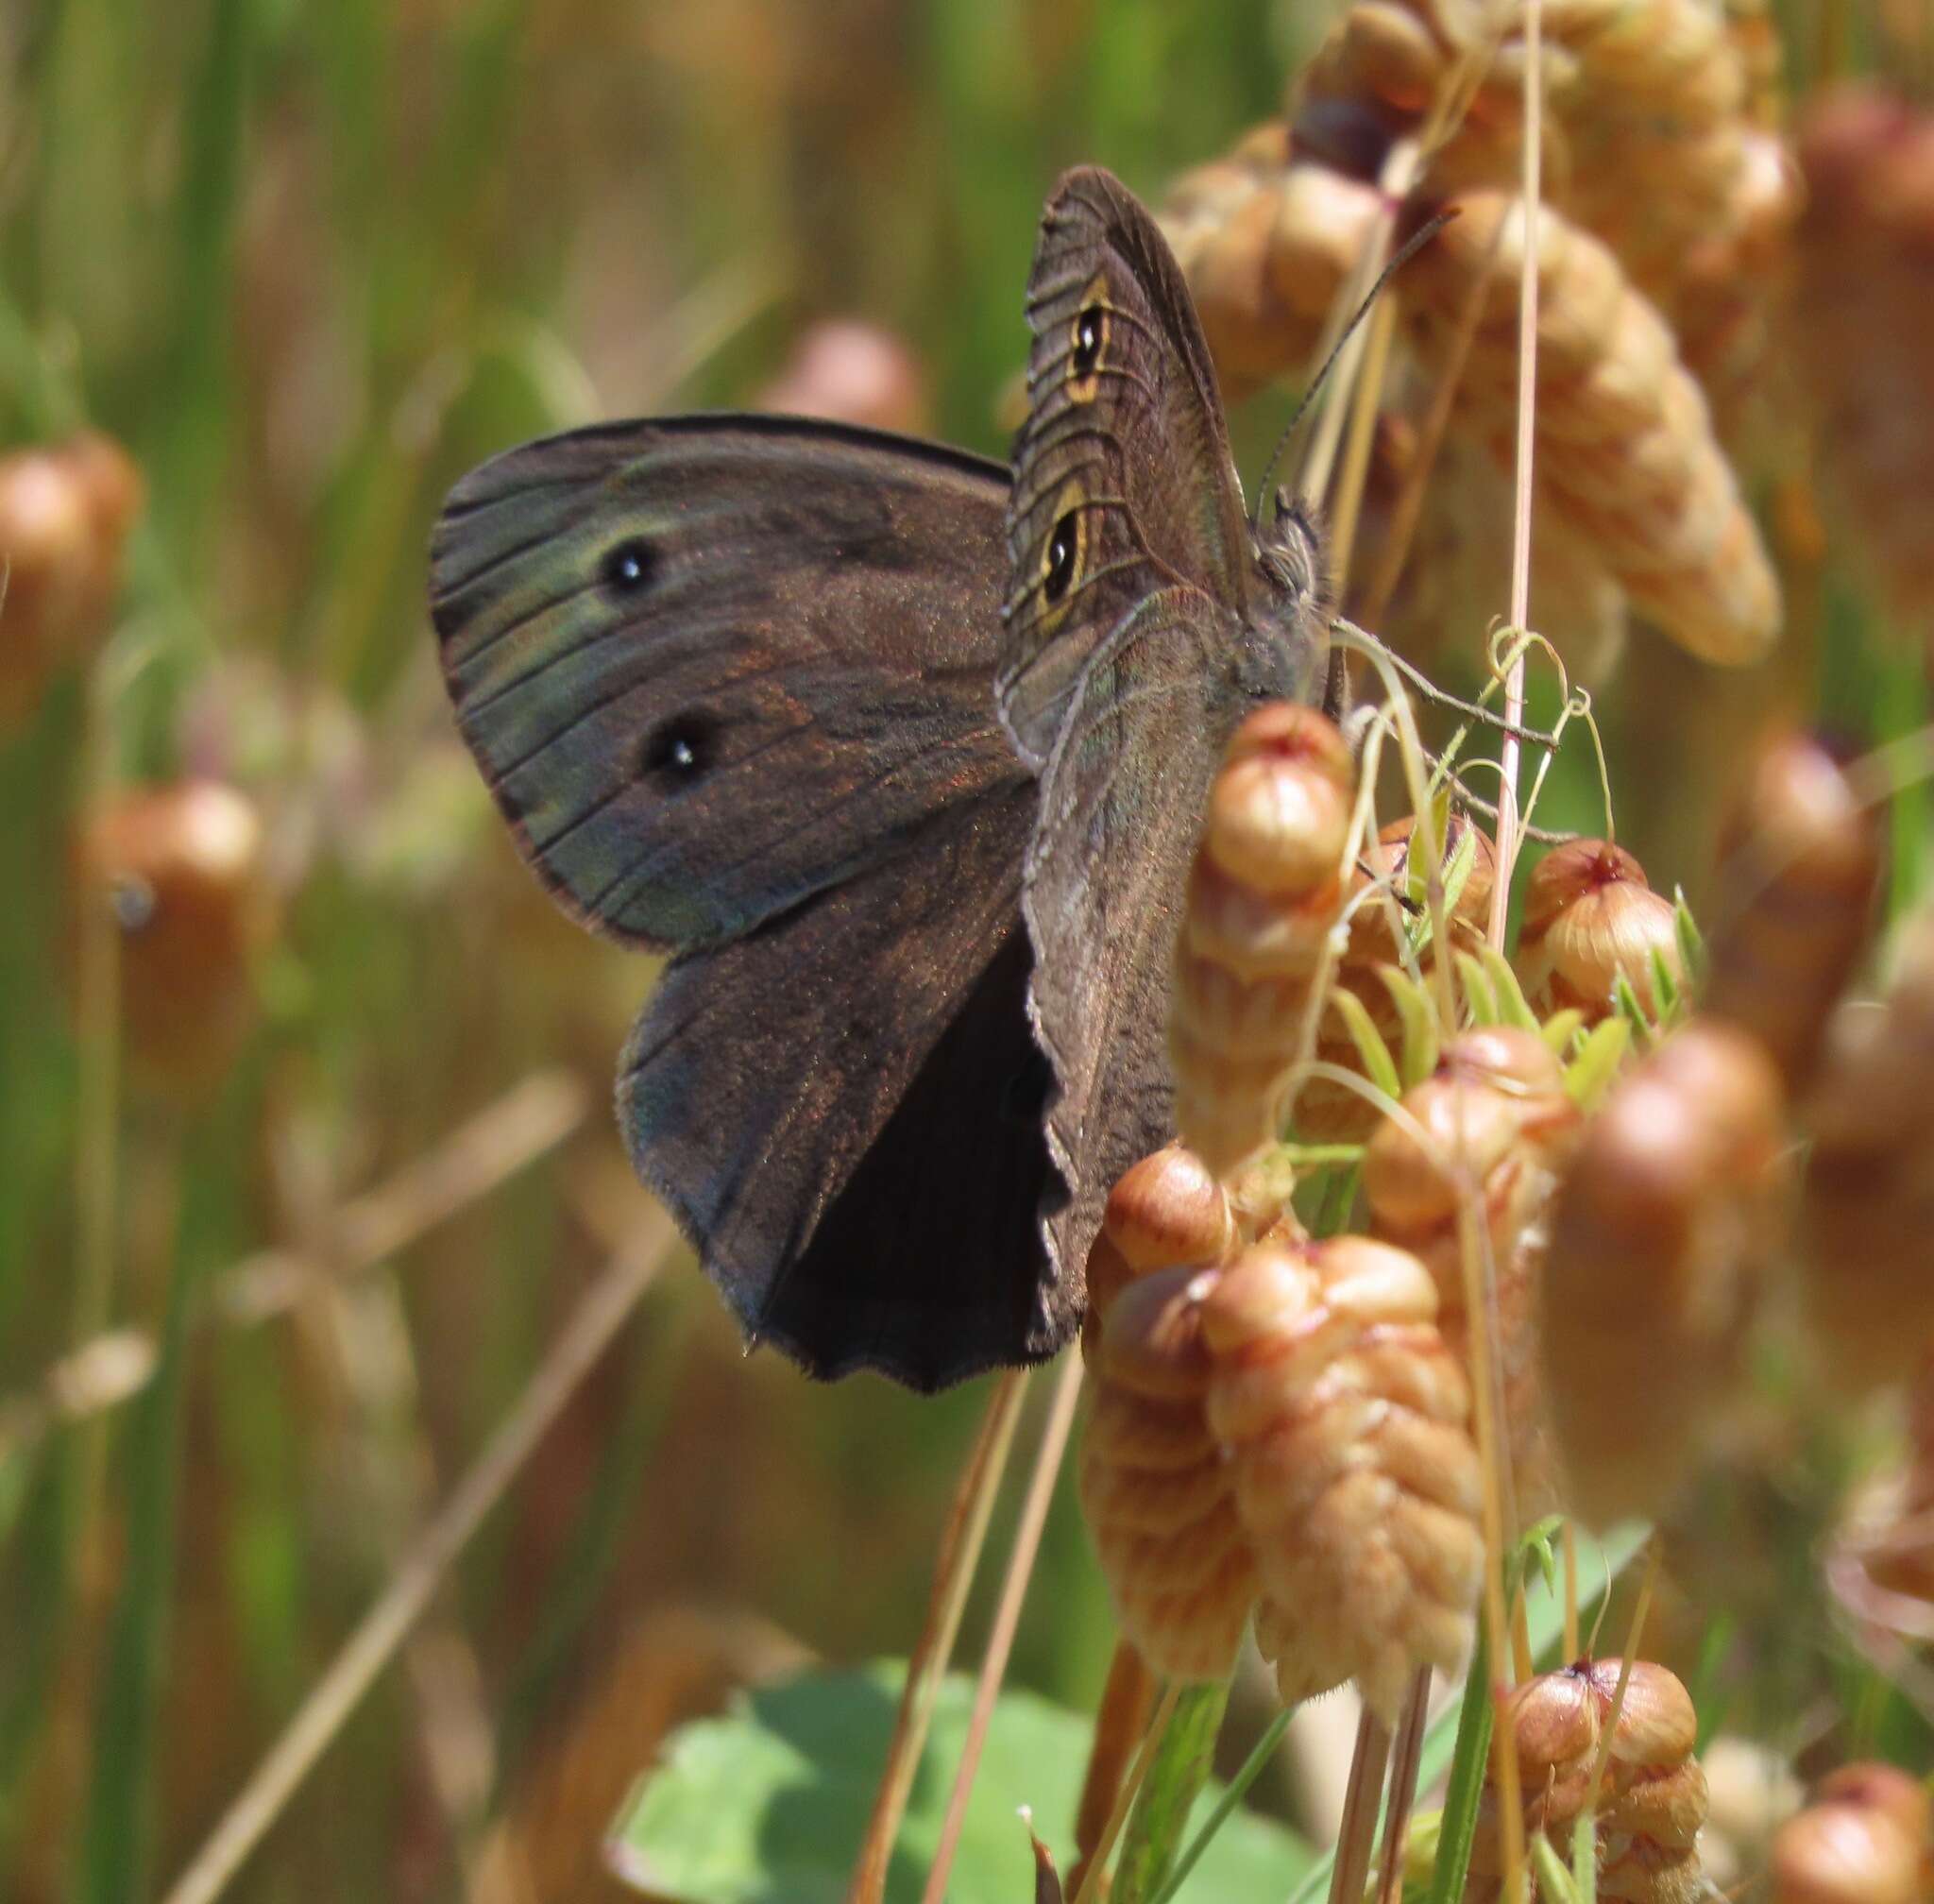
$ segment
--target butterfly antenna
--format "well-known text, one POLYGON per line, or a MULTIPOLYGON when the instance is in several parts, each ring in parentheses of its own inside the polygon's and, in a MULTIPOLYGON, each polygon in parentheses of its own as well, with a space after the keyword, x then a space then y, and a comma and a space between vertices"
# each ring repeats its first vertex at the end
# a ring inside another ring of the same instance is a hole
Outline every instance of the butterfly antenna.
POLYGON ((1459 213, 1456 206, 1438 211, 1400 247, 1382 271, 1336 340, 1306 390, 1271 452, 1257 491, 1250 527, 1259 530, 1264 498, 1270 493, 1270 479, 1282 452, 1299 426, 1313 400, 1321 391, 1346 345, 1365 319, 1390 278, 1459 213))

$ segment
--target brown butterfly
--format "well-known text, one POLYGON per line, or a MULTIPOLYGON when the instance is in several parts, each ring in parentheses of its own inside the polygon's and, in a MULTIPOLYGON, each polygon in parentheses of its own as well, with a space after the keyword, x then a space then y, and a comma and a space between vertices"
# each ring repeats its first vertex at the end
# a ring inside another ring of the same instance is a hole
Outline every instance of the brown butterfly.
POLYGON ((1319 538, 1282 501, 1266 529, 1246 517, 1206 345, 1179 268, 1145 210, 1109 174, 1084 168, 1063 178, 1045 210, 1028 297, 1030 407, 1011 472, 942 447, 802 420, 724 415, 606 425, 520 447, 465 477, 449 498, 433 542, 432 604, 456 718, 526 858, 570 913, 598 931, 674 954, 620 1061, 618 1111, 640 1175, 671 1207, 746 1329, 823 1377, 871 1366, 921 1389, 1055 1352, 1080 1319, 1086 1258, 1109 1183, 1172 1128, 1164 1013, 1182 882, 1209 783, 1229 734, 1258 699, 1311 695, 1320 677, 1328 620, 1319 538))

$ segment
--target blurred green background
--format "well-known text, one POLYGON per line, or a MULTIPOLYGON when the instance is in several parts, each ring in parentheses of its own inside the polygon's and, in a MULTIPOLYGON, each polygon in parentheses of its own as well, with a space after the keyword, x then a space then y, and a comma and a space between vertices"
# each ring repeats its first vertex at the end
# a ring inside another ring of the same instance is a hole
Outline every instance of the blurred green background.
MULTIPOLYGON (((1001 401, 1025 356, 1020 298, 1042 198, 1063 164, 1098 160, 1148 196, 1275 110, 1328 9, 1275 0, 1190 9, 1156 0, 554 0, 20 1, 0 23, 0 443, 37 443, 92 424, 128 447, 147 484, 112 638, 88 679, 68 671, 0 745, 0 1884, 22 1901, 146 1897, 183 1863, 484 1439, 611 1250, 648 1216, 604 1111, 613 1060, 650 968, 576 934, 524 874, 449 722, 423 605, 424 551, 440 495, 472 463, 519 438, 595 417, 756 401, 818 317, 861 317, 903 339, 917 376, 908 420, 996 455, 1009 436, 1001 401), (249 954, 246 1038, 212 1084, 191 1092, 123 1055, 82 1009, 70 840, 112 785, 219 774, 252 797, 265 831, 262 896, 278 924, 249 954), (459 1206, 401 1247, 363 1248, 340 1213, 539 1073, 563 1143, 459 1206), (272 1246, 296 1264, 276 1304, 236 1313, 234 1271, 272 1246), (105 1326, 134 1363, 60 1364, 105 1326), (116 1380, 152 1352, 154 1380, 116 1380)), ((746 1360, 720 1304, 681 1257, 450 1577, 419 1638, 360 1709, 231 1891, 236 1898, 597 1896, 596 1838, 665 1723, 800 1646, 838 1658, 905 1651, 920 1626, 938 1530, 986 1385, 922 1402, 870 1378, 816 1389, 771 1355, 746 1360)), ((1102 1590, 1063 1498, 1022 1631, 1014 1676, 1077 1708, 1093 1708, 1113 1638, 1102 1590)), ((1858 591, 1827 589, 1830 662, 1788 665, 1855 725, 1922 719, 1914 671, 1884 657, 1858 591)), ((1648 772, 1631 795, 1655 875, 1697 880, 1708 842, 1670 810, 1671 778, 1648 772)), ((1658 743, 1644 710, 1684 693, 1691 666, 1664 656, 1611 716, 1614 781, 1658 743)), ((1238 421, 1247 473, 1289 413, 1268 397, 1238 421)), ((1551 818, 1590 813, 1584 757, 1551 818)))

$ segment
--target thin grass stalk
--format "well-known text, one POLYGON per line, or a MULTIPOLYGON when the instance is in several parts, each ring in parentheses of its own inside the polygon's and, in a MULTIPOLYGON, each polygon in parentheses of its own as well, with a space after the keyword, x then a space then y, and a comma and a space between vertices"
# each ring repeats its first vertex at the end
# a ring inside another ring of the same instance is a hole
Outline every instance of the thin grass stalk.
POLYGON ((1358 611, 1362 621, 1373 629, 1383 620, 1402 574, 1428 490, 1429 480, 1448 431, 1461 380, 1474 343, 1486 299, 1489 265, 1503 236, 1501 223, 1466 295, 1440 376, 1419 433, 1417 452, 1392 510, 1388 537, 1358 611))
MULTIPOLYGON (((120 1119, 120 951, 118 923, 104 894, 86 894, 78 922, 76 1017, 79 1062, 75 1186, 76 1260, 69 1338, 77 1352, 105 1331, 113 1310, 119 1227, 120 1119)), ((85 700, 80 791, 83 811, 100 811, 110 800, 118 776, 118 752, 114 720, 116 666, 112 649, 90 673, 85 700)), ((83 1601, 92 1601, 98 1559, 96 1525, 107 1450, 103 1430, 83 1436, 73 1450, 69 1574, 80 1582, 83 1601)))
POLYGON ((1230 1681, 1181 1688, 1168 1725, 1131 1809, 1111 1895, 1114 1904, 1147 1904, 1163 1888, 1190 1814, 1211 1774, 1214 1747, 1230 1697, 1230 1681))
POLYGON ((1152 1766, 1175 1713, 1181 1691, 1179 1684, 1170 1683, 1163 1694, 1129 1774, 1124 1784, 1074 1904, 1098 1904, 1107 1864, 1134 1803, 1152 1766))
MULTIPOLYGON (((95 1700, 92 1771, 73 1896, 78 1904, 118 1904, 149 1893, 158 1785, 158 1720, 175 1572, 191 1271, 180 1246, 182 1225, 177 1210, 176 1239, 162 1323, 159 1378, 145 1399, 137 1434, 127 1437, 126 1556, 95 1700)), ((168 1158, 169 1182, 179 1182, 179 1156, 168 1158)))
POLYGON ((1569 1518, 1563 1522, 1562 1535, 1564 1598, 1563 1655, 1567 1663, 1577 1659, 1580 1635, 1577 1549, 1574 1526, 1569 1518))
POLYGON ((1423 1666, 1417 1673, 1399 1725, 1389 1785, 1389 1794, 1380 1854, 1376 1904, 1400 1904, 1404 1872, 1404 1844, 1415 1800, 1432 1679, 1431 1667, 1423 1666))
POLYGON ((1077 1860, 1066 1877, 1067 1890, 1079 1893, 1114 1810, 1127 1771, 1146 1730, 1155 1697, 1155 1681, 1144 1657, 1125 1636, 1117 1640, 1097 1713, 1076 1823, 1077 1860))
MULTIPOLYGON (((589 1099, 580 1085, 565 1072, 534 1073, 375 1189, 349 1201, 329 1226, 339 1239, 327 1270, 298 1250, 272 1250, 251 1254, 212 1279, 209 1290, 194 1292, 190 1327, 196 1330, 213 1317, 245 1327, 286 1311, 317 1276, 365 1273, 484 1197, 560 1144, 582 1124, 589 1099)), ((53 1429, 90 1419, 133 1400, 155 1377, 158 1357, 151 1337, 137 1329, 96 1331, 43 1372, 34 1386, 0 1402, 0 1460, 19 1458, 53 1429)))
MULTIPOLYGON (((1483 1477, 1482 1506, 1487 1557, 1482 1604, 1487 1643, 1486 1656, 1493 1675, 1503 1673, 1510 1658, 1502 1577, 1509 1477, 1508 1454, 1501 1433, 1501 1386, 1494 1352, 1496 1337, 1495 1284, 1485 1228, 1471 1194, 1460 1198, 1459 1228, 1467 1311, 1475 1324, 1468 1333, 1474 1421, 1483 1477)), ((1521 1904, 1524 1847, 1516 1756, 1508 1750, 1501 1755, 1499 1779, 1503 1804, 1504 1904, 1521 1904)), ((1508 1681, 1496 1677, 1490 1695, 1501 1707, 1510 1692, 1508 1681)))
POLYGON ((951 1657, 967 1598, 976 1573, 992 1508, 1009 1460, 1028 1371, 1009 1368, 999 1375, 953 1500, 942 1535, 926 1617, 908 1662, 887 1760, 847 1896, 847 1904, 876 1904, 883 1896, 892 1852, 929 1729, 938 1692, 951 1657))
MULTIPOLYGON (((1516 437, 1510 617, 1514 628, 1528 628, 1538 297, 1536 230, 1541 199, 1542 90, 1541 79, 1541 0, 1524 0, 1524 120, 1521 211, 1523 232, 1519 292, 1518 378, 1516 437)), ((1496 877, 1489 926, 1490 943, 1502 951, 1518 840, 1518 784, 1520 748, 1509 734, 1501 743, 1496 877)), ((1523 720, 1525 666, 1521 652, 1513 660, 1506 676, 1505 717, 1514 726, 1523 720)), ((1505 1904, 1514 1904, 1521 1885, 1507 1862, 1505 1904)))
POLYGON ((1373 448, 1375 427, 1386 380, 1397 311, 1394 292, 1385 291, 1369 321, 1370 333, 1365 355, 1363 375, 1355 395, 1342 468, 1331 512, 1330 555, 1335 574, 1349 574, 1373 448))
POLYGON ((1391 1739, 1389 1731, 1366 1705, 1361 1711, 1331 1878, 1329 1904, 1359 1904, 1367 1880, 1391 1739))
POLYGON ((923 1896, 923 1904, 943 1904, 947 1883, 996 1698, 1000 1689, 1065 1451, 1081 1388, 1082 1366, 1077 1353, 1065 1356, 1040 1444, 975 1691, 975 1702, 935 1857, 923 1896))
POLYGON ((506 1415, 445 1504, 412 1544, 380 1595, 163 1899, 163 1904, 214 1904, 420 1619, 456 1560, 636 1308, 669 1256, 676 1236, 669 1217, 655 1210, 586 1293, 506 1415))

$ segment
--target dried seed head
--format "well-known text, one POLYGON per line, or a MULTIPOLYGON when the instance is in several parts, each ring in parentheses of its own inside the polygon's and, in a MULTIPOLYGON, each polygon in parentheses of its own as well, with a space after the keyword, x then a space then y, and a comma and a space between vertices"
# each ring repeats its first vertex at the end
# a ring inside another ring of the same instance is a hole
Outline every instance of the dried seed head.
POLYGON ((1934 1100, 1926 1082, 1934 1072, 1934 910, 1918 914, 1902 935, 1896 977, 1881 1007, 1846 1006, 1838 1016, 1807 1117, 1814 1140, 1807 1160, 1800 1216, 1808 1333, 1828 1370, 1842 1385, 1857 1391, 1907 1378, 1934 1333, 1934 1279, 1927 1275, 1926 1238, 1934 1230, 1934 1100))
POLYGON ((1287 703, 1263 706, 1239 728, 1210 793, 1207 826, 1192 870, 1178 949, 1169 1033, 1177 1081, 1177 1127, 1213 1172, 1225 1177, 1280 1133, 1283 1085, 1309 1007, 1308 987, 1342 903, 1341 868, 1351 808, 1354 763, 1336 727, 1314 710, 1287 703))
POLYGON ((1811 98, 1798 128, 1798 159, 1807 180, 1806 207, 1796 231, 1795 332, 1810 407, 1817 419, 1818 463, 1835 515, 1852 547, 1864 550, 1903 627, 1924 626, 1934 601, 1934 545, 1926 534, 1923 500, 1934 479, 1934 453, 1919 422, 1934 405, 1934 368, 1926 347, 1925 316, 1934 286, 1934 120, 1898 93, 1865 83, 1824 89, 1811 98))
POLYGON ((1467 1431, 1468 1387, 1433 1324, 1436 1293, 1426 1269, 1410 1254, 1357 1236, 1292 1248, 1260 1245, 1244 1251, 1202 1291, 1202 1338, 1213 1362, 1206 1408, 1268 1597, 1257 1628, 1285 1702, 1309 1697, 1353 1678, 1372 1709, 1390 1718, 1419 1664, 1450 1669, 1465 1656, 1483 1559, 1477 1457, 1467 1431))
POLYGON ((1381 208, 1375 187, 1308 161, 1292 162, 1288 127, 1279 119, 1256 130, 1228 158, 1196 169, 1176 180, 1162 210, 1161 222, 1187 278, 1229 400, 1303 365, 1316 347, 1332 305, 1362 255, 1381 208))
POLYGON ((1576 840, 1554 848, 1536 866, 1527 882, 1517 964, 1529 999, 1541 1013, 1577 1008, 1594 1024, 1612 1012, 1614 985, 1622 977, 1654 1017, 1662 1011, 1654 981, 1653 960, 1655 953, 1675 982, 1685 978, 1672 903, 1651 890, 1642 868, 1631 854, 1605 841, 1576 840))
POLYGON ((47 677, 59 668, 82 658, 102 632, 120 584, 124 544, 144 495, 140 473, 123 450, 105 436, 87 434, 55 446, 18 450, 0 458, 0 561, 8 569, 4 603, 0 604, 0 729, 24 717, 36 705, 47 677))
POLYGON ((1761 753, 1722 842, 1705 1011, 1749 1030, 1765 1045, 1796 1098, 1811 1081, 1833 1003, 1844 988, 1866 945, 1881 862, 1880 824, 1873 809, 1861 804, 1829 752, 1810 737, 1795 734, 1779 739, 1761 753))
POLYGON ((915 354, 901 337, 876 325, 854 319, 824 319, 809 325, 794 342, 788 358, 773 380, 761 391, 755 407, 762 410, 823 417, 876 429, 918 434, 928 427, 930 407, 925 372, 915 354))
MULTIPOLYGON (((1737 665, 1761 657, 1777 635, 1780 593, 1758 534, 1713 434, 1705 400, 1680 362, 1671 332, 1604 245, 1549 207, 1534 228, 1538 278, 1540 388, 1535 449, 1540 500, 1592 549, 1637 609, 1688 650, 1710 661, 1737 665)), ((1444 370, 1473 292, 1483 303, 1458 400, 1464 422, 1502 456, 1508 450, 1516 400, 1516 312, 1525 226, 1514 194, 1498 189, 1462 193, 1456 202, 1461 214, 1407 268, 1404 319, 1414 348, 1428 370, 1444 370)))
POLYGON ((1772 1856, 1773 1904, 1919 1904, 1926 1896, 1928 1812, 1926 1790, 1908 1775, 1882 1763, 1843 1766, 1824 1782, 1814 1803, 1787 1822, 1774 1838, 1772 1856))
MULTIPOLYGON (((1695 1842, 1708 1811, 1705 1775, 1691 1755, 1697 1735, 1696 1713, 1682 1683, 1664 1667, 1638 1660, 1633 1664, 1612 1736, 1596 1810, 1599 1896, 1648 1904, 1688 1904, 1706 1894, 1695 1842)), ((1527 1832, 1542 1832, 1569 1858, 1574 1824, 1586 1809, 1602 1735, 1615 1705, 1621 1660, 1585 1660, 1528 1681, 1511 1696, 1507 1724, 1519 1766, 1527 1832)), ((1494 1774, 1484 1789, 1471 1857, 1472 1874, 1494 1880, 1502 1870, 1498 1789, 1494 1774)))
POLYGON ((1356 765, 1339 730, 1316 710, 1293 703, 1270 703, 1247 719, 1231 738, 1225 765, 1212 788, 1203 847, 1220 871, 1249 889, 1267 895, 1302 894, 1337 877, 1354 797, 1356 765))
POLYGON ((1547 1388, 1576 1506, 1594 1523, 1661 1509, 1697 1458, 1712 1422, 1726 1404, 1782 1211, 1783 1102, 1777 1076, 1758 1043, 1727 1027, 1695 1018, 1625 1076, 1586 1129, 1557 1194, 1542 1302, 1547 1388))
POLYGON ((1078 1480, 1083 1509, 1124 1630, 1157 1673, 1181 1679, 1222 1677, 1230 1671, 1259 1587, 1247 1539, 1237 1522, 1229 1475, 1203 1413, 1210 1360, 1202 1340, 1197 1269, 1179 1266, 1139 1277, 1119 1293, 1103 1324, 1099 1353, 1090 1362, 1096 1398, 1082 1446, 1078 1480))
POLYGON ((125 1034, 135 1066, 156 1083, 189 1092, 211 1087, 226 1073, 253 1020, 256 1003, 252 968, 272 926, 273 902, 263 874, 263 834, 255 808, 232 788, 213 781, 193 780, 125 792, 86 819, 74 848, 76 888, 82 906, 107 912, 119 935, 119 981, 125 1034))
POLYGON ((1392 1118, 1381 1127, 1366 1152, 1363 1180, 1374 1233, 1417 1252, 1437 1283, 1441 1306, 1440 1326, 1452 1352, 1467 1362, 1468 1332, 1459 1198, 1475 1197, 1488 1235, 1496 1301, 1496 1327, 1491 1346, 1502 1379, 1506 1436, 1520 1521, 1550 1504, 1552 1463, 1538 1363, 1538 1298, 1549 1215, 1559 1170, 1578 1140, 1580 1122, 1555 1058, 1538 1036, 1515 1027, 1467 1030, 1445 1048, 1437 1073, 1406 1093, 1401 1105, 1410 1121, 1392 1118))

